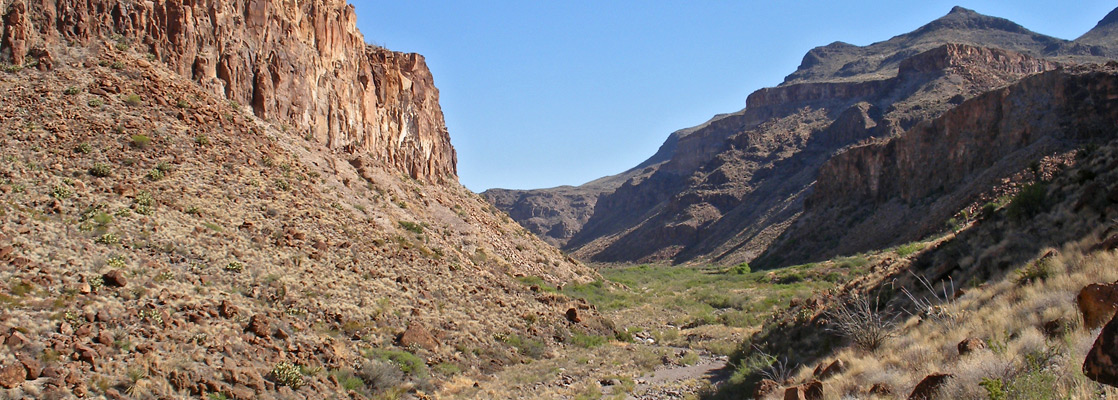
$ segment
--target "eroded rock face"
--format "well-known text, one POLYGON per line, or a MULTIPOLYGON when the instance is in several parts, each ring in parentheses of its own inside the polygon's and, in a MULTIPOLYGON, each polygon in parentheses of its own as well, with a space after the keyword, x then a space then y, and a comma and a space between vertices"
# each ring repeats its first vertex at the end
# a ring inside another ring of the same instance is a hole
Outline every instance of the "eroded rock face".
POLYGON ((1118 319, 1111 319, 1102 330, 1088 354, 1084 362, 1083 371, 1088 378, 1111 386, 1118 386, 1118 360, 1114 360, 1118 352, 1118 319))
POLYGON ((319 0, 295 2, 276 0, 246 0, 127 2, 100 0, 79 2, 48 0, 15 0, 4 10, 2 52, 11 62, 21 65, 30 49, 70 42, 95 44, 107 37, 117 37, 116 43, 107 43, 117 50, 147 52, 179 74, 197 82, 205 88, 251 109, 256 116, 294 128, 292 133, 320 142, 337 151, 370 155, 385 167, 427 181, 438 182, 456 179, 456 157, 447 132, 430 71, 421 55, 398 53, 367 44, 356 28, 354 8, 342 0, 319 0))

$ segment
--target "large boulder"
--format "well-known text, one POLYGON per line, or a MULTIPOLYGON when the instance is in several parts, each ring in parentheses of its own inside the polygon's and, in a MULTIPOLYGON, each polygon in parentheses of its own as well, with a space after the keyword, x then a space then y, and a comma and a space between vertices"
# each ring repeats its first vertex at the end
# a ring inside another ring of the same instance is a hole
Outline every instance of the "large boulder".
POLYGON ((403 333, 399 336, 399 344, 403 347, 407 348, 412 347, 418 347, 426 349, 430 351, 435 351, 438 347, 438 343, 434 336, 420 323, 416 321, 412 321, 403 333))
POLYGON ((952 375, 948 374, 941 374, 937 373, 926 376, 913 390, 908 398, 910 400, 930 400, 935 399, 938 392, 952 375))
POLYGON ((1118 309, 1118 283, 1113 283, 1109 284, 1091 284, 1084 287, 1076 297, 1076 303, 1082 314, 1085 325, 1088 329, 1095 329, 1109 321, 1118 309))
POLYGON ((1089 378, 1098 382, 1118 387, 1118 318, 1112 318, 1104 327, 1086 357, 1083 366, 1083 372, 1089 378))

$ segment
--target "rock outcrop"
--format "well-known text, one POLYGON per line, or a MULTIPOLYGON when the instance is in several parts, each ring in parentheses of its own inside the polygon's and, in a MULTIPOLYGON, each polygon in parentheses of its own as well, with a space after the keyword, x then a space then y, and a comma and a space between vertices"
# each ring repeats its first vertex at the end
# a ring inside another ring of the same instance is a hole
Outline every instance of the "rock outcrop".
POLYGON ((201 2, 164 1, 154 2, 15 0, 5 3, 0 51, 12 64, 23 65, 28 52, 47 51, 54 44, 71 42, 88 44, 115 38, 104 45, 147 53, 179 74, 236 103, 249 107, 257 117, 290 127, 293 135, 321 142, 338 152, 370 155, 388 169, 430 182, 456 181, 456 158, 445 125, 432 77, 421 55, 398 53, 368 44, 355 26, 354 8, 342 0, 291 2, 276 0, 224 0, 201 2))
POLYGON ((1115 67, 1068 68, 1032 76, 1006 88, 992 91, 967 101, 936 119, 920 124, 895 138, 852 147, 834 156, 821 167, 812 193, 805 202, 804 212, 795 228, 790 230, 757 261, 763 265, 794 263, 889 246, 919 239, 943 229, 944 223, 958 211, 977 201, 982 195, 1045 156, 1072 151, 1088 143, 1109 140, 1115 136, 1108 123, 1118 117, 1118 104, 1112 100, 1118 93, 1118 78, 1115 67))

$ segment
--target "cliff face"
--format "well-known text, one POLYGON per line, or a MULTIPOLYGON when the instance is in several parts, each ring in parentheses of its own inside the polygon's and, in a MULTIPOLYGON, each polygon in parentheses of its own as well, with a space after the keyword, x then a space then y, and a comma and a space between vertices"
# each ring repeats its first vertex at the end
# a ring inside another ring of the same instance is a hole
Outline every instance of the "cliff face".
POLYGON ((119 46, 146 51, 177 73, 234 102, 248 106, 260 118, 293 128, 299 136, 310 138, 340 152, 369 155, 385 167, 425 181, 438 182, 456 180, 456 159, 438 102, 438 92, 421 55, 394 52, 366 44, 356 27, 353 7, 342 0, 320 0, 297 2, 274 0, 242 0, 127 2, 104 0, 78 1, 38 0, 12 0, 4 3, 3 34, 0 50, 13 64, 23 65, 28 54, 49 57, 50 46, 59 43, 89 43, 113 36, 119 46))
MULTIPOLYGON (((936 119, 923 123, 892 139, 853 147, 832 157, 820 169, 814 191, 807 199, 803 216, 758 262, 772 264, 796 263, 836 254, 848 254, 919 239, 944 229, 944 222, 961 210, 985 200, 981 197, 1004 186, 1016 186, 1020 175, 1026 176, 1025 182, 1045 174, 1043 158, 1076 151, 1090 143, 1106 143, 1118 138, 1113 126, 1118 114, 1118 65, 1060 69, 1033 76, 1006 88, 992 91, 965 102, 936 119)), ((1058 161, 1057 167, 1066 168, 1065 161, 1058 161)))

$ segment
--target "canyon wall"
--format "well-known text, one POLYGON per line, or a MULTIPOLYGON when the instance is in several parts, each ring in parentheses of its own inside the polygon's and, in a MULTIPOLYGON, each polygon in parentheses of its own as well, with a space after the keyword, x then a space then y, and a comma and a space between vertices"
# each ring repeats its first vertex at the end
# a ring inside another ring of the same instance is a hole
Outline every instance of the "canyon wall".
POLYGON ((13 0, 0 4, 4 13, 0 53, 5 60, 21 66, 33 58, 49 60, 52 46, 72 43, 97 44, 105 38, 116 39, 104 44, 125 51, 147 52, 150 59, 162 61, 172 70, 199 83, 203 87, 251 110, 256 116, 294 129, 294 134, 325 144, 334 151, 369 155, 387 168, 427 182, 456 181, 456 156, 446 129, 434 82, 422 56, 395 52, 367 44, 356 28, 354 8, 343 0, 284 1, 280 0, 180 0, 145 2, 102 0, 13 0))

